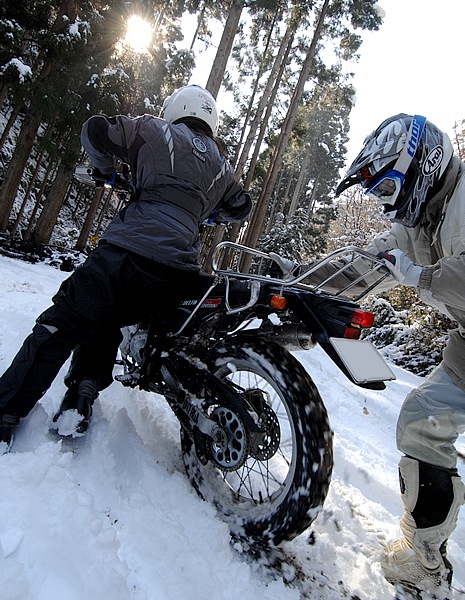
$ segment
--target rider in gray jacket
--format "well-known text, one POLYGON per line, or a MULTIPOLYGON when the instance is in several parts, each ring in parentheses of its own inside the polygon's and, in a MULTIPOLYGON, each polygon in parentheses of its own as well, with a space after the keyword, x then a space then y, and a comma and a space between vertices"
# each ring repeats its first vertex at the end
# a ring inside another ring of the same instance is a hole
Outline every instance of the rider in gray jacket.
POLYGON ((250 198, 240 185, 215 140, 218 121, 216 102, 209 92, 197 86, 186 86, 173 93, 163 104, 162 119, 146 115, 138 118, 94 116, 83 125, 82 143, 94 167, 108 180, 112 179, 118 161, 129 164, 132 173, 135 197, 112 222, 98 247, 89 257, 60 287, 53 299, 53 305, 38 317, 35 327, 0 380, 0 441, 10 444, 14 430, 20 419, 25 417, 50 386, 64 362, 74 349, 70 371, 65 380, 68 390, 54 419, 58 426, 63 413, 76 409, 79 417, 74 433, 81 434, 86 431, 97 392, 111 384, 113 366, 121 336, 120 327, 139 322, 167 303, 172 304, 191 292, 206 287, 205 279, 199 271, 199 230, 201 223, 210 217, 218 222, 243 221, 251 210, 250 198))

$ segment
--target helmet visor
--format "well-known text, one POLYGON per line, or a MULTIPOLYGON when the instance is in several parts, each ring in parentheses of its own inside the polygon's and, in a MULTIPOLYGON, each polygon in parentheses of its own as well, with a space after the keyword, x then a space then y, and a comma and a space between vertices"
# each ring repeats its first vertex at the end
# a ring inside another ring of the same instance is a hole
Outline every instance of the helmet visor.
POLYGON ((407 174, 410 168, 414 163, 414 157, 419 146, 424 127, 426 122, 426 118, 419 115, 415 115, 412 120, 403 148, 396 162, 390 168, 385 166, 385 170, 370 178, 371 170, 370 166, 366 167, 360 171, 360 178, 365 181, 361 184, 365 189, 365 193, 376 200, 383 205, 386 215, 392 220, 396 217, 399 207, 394 207, 398 199, 406 196, 407 190, 403 189, 407 174))
POLYGON ((365 193, 382 204, 394 205, 401 191, 406 175, 394 169, 390 169, 377 180, 373 184, 369 181, 365 182, 368 184, 365 190, 365 193))

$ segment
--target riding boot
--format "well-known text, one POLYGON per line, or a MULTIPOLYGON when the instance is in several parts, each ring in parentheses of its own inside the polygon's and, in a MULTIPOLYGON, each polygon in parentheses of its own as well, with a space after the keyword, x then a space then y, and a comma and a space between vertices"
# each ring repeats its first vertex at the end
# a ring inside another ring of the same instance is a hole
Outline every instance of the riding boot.
POLYGON ((3 414, 0 413, 0 455, 8 451, 12 443, 14 432, 20 420, 17 416, 13 415, 3 414), (6 447, 1 444, 3 441, 6 445, 6 447))
POLYGON ((403 457, 399 464, 399 473, 402 499, 405 509, 399 525, 405 537, 387 546, 382 562, 385 577, 390 583, 403 585, 432 594, 434 598, 445 598, 450 588, 452 577, 452 566, 446 556, 447 539, 455 528, 460 508, 465 501, 465 486, 455 469, 448 469, 427 464, 409 457, 403 457))
POLYGON ((86 378, 79 381, 75 381, 71 382, 59 409, 53 418, 53 422, 57 424, 58 433, 63 436, 68 436, 77 437, 84 434, 87 431, 92 414, 94 401, 98 396, 98 386, 95 380, 86 378))

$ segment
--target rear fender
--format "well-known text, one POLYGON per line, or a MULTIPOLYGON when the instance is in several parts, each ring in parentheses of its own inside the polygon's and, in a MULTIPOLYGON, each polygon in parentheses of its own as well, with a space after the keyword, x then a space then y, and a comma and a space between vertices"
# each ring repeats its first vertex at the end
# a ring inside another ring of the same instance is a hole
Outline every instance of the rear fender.
POLYGON ((331 343, 329 338, 339 338, 344 337, 344 332, 351 323, 353 312, 359 308, 358 304, 347 299, 296 289, 287 289, 285 293, 288 308, 297 316, 312 333, 314 339, 352 383, 364 388, 379 390, 385 389, 384 381, 377 381, 366 383, 356 382, 331 343))

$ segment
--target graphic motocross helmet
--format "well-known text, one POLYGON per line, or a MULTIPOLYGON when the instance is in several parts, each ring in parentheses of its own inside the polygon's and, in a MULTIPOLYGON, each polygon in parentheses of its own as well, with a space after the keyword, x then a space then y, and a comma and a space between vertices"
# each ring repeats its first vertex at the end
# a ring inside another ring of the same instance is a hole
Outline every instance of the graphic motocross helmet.
POLYGON ((449 137, 424 117, 418 115, 412 116, 402 113, 386 120, 372 133, 365 139, 363 148, 348 170, 336 191, 336 196, 355 184, 361 184, 367 194, 376 199, 383 207, 385 213, 391 221, 400 223, 407 227, 415 227, 419 222, 429 199, 436 193, 438 184, 445 173, 453 155, 453 149, 449 137))
POLYGON ((175 91, 164 101, 160 116, 169 122, 173 123, 178 120, 185 117, 190 117, 198 119, 206 123, 212 132, 213 136, 216 136, 218 127, 218 113, 215 99, 208 91, 201 87, 196 85, 190 85, 179 88, 175 91))

